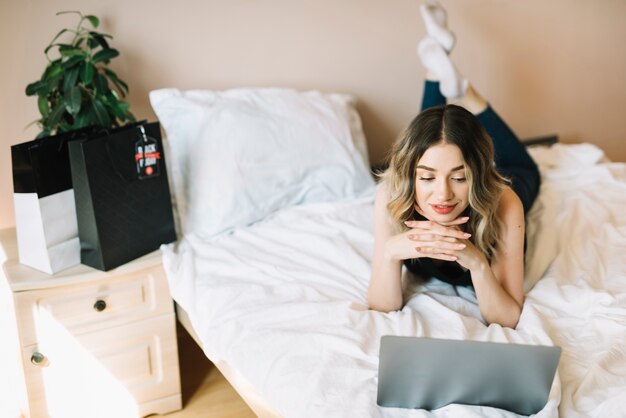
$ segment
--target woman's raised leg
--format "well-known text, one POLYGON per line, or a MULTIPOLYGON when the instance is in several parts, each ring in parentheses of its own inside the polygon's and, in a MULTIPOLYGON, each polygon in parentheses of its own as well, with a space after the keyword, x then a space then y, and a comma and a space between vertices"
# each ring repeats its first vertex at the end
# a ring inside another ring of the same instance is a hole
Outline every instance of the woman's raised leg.
MULTIPOLYGON (((520 198, 526 212, 530 209, 539 191, 540 175, 537 166, 528 153, 525 147, 514 133, 486 101, 460 73, 454 65, 443 47, 431 38, 425 38, 418 47, 418 53, 428 72, 427 78, 431 79, 426 82, 432 90, 436 84, 433 80, 439 80, 440 93, 449 101, 464 107, 477 116, 493 142, 495 153, 495 163, 499 172, 511 180, 513 189, 520 198)), ((431 91, 430 95, 435 96, 431 91)))

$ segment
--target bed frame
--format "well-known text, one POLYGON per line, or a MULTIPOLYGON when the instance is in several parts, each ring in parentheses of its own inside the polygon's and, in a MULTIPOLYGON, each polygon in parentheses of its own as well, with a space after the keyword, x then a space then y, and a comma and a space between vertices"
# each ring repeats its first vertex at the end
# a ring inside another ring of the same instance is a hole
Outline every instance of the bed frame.
MULTIPOLYGON (((282 415, 277 412, 258 392, 237 370, 224 361, 212 362, 246 403, 259 418, 282 418, 282 415)), ((194 329, 187 313, 177 304, 175 304, 176 315, 179 322, 191 336, 200 348, 204 349, 202 343, 194 329)))

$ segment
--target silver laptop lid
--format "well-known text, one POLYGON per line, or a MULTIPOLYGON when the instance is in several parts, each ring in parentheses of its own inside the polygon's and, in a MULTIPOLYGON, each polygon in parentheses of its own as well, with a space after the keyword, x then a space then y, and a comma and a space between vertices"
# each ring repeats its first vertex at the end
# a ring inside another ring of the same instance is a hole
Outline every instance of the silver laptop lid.
POLYGON ((378 406, 433 410, 453 403, 496 407, 525 415, 535 414, 546 405, 562 349, 557 347, 488 342, 438 339, 419 337, 382 336, 381 340, 378 381, 378 406))

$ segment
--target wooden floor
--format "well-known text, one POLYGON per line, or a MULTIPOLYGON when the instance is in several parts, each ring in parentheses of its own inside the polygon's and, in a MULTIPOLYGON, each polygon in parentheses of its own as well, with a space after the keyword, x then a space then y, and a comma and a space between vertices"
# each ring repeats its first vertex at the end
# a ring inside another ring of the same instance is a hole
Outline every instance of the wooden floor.
POLYGON ((255 415, 219 371, 207 358, 195 342, 182 327, 178 326, 179 359, 183 402, 183 410, 162 416, 169 418, 253 418, 255 415))

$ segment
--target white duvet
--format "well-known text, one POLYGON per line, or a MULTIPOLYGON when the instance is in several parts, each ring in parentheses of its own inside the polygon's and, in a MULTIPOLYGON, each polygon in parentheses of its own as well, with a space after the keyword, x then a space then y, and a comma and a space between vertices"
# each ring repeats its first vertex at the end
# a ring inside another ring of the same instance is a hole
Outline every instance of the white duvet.
POLYGON ((374 190, 356 200, 286 208, 253 225, 205 242, 189 234, 175 245, 163 246, 164 263, 173 298, 187 313, 211 361, 225 360, 247 379, 266 400, 285 417, 409 417, 428 416, 465 417, 508 417, 517 415, 496 408, 452 405, 433 411, 384 408, 376 406, 378 354, 381 335, 398 335, 555 345, 562 347, 562 358, 547 404, 537 417, 623 417, 626 403, 626 164, 604 162, 601 150, 591 145, 559 145, 531 150, 544 178, 540 195, 528 218, 527 287, 540 279, 528 293, 517 330, 482 323, 472 292, 461 290, 459 296, 450 285, 434 280, 417 290, 402 311, 388 314, 367 310, 366 297, 373 245, 372 224, 374 190))

